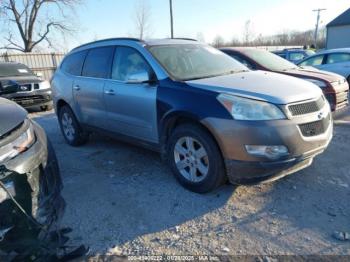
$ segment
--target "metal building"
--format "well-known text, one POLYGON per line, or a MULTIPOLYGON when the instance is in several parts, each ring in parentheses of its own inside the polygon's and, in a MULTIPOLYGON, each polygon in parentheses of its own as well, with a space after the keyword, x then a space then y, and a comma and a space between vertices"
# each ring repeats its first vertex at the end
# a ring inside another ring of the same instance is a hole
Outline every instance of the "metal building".
POLYGON ((326 48, 328 49, 339 48, 350 47, 350 8, 344 12, 329 23, 327 25, 327 29, 326 48))

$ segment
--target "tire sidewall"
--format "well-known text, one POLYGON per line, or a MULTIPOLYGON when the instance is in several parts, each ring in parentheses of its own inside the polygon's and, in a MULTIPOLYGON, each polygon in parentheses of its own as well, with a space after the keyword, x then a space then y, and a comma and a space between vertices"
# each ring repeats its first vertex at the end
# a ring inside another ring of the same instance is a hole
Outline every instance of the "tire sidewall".
POLYGON ((216 143, 210 135, 201 128, 194 125, 184 125, 175 129, 173 133, 170 137, 169 142, 167 148, 167 158, 170 166, 177 179, 181 185, 190 190, 199 193, 203 193, 208 192, 219 186, 224 181, 225 175, 221 153, 216 143), (208 154, 209 168, 207 176, 205 179, 199 182, 193 182, 186 179, 179 171, 176 165, 174 157, 174 149, 176 144, 179 139, 187 136, 192 137, 202 144, 208 154))
POLYGON ((79 144, 79 140, 80 128, 77 120, 76 119, 74 114, 70 108, 66 106, 63 106, 59 112, 59 124, 64 138, 67 143, 73 146, 75 146, 79 144), (73 140, 69 140, 66 136, 66 134, 65 134, 62 122, 62 118, 65 113, 69 115, 72 119, 72 125, 75 131, 74 138, 73 140))

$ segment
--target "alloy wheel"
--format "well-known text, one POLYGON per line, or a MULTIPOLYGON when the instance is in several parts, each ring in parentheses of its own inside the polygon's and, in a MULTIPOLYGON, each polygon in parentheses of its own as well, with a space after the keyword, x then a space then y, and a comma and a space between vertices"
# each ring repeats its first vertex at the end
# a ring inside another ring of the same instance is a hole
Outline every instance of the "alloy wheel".
POLYGON ((64 113, 62 116, 62 125, 64 133, 67 139, 71 141, 74 140, 75 134, 75 129, 73 125, 73 120, 71 116, 67 113, 64 113))
POLYGON ((200 182, 204 180, 208 174, 209 170, 209 161, 207 152, 202 144, 197 140, 191 137, 181 137, 175 145, 174 150, 174 157, 176 166, 181 175, 188 180, 192 182, 200 182))

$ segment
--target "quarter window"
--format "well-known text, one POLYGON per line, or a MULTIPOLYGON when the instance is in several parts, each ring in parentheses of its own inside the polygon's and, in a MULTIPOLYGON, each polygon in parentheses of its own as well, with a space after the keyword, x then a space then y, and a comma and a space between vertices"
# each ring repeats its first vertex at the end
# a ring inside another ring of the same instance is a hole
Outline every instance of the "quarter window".
POLYGON ((61 69, 66 72, 73 75, 78 76, 80 76, 84 62, 87 51, 83 51, 81 52, 74 53, 65 58, 65 59, 62 64, 61 69))
POLYGON ((151 72, 152 72, 151 68, 139 52, 132 48, 126 47, 117 47, 117 51, 115 53, 113 65, 112 70, 112 79, 123 81, 127 81, 129 76, 134 73, 145 71, 151 76, 151 72))
POLYGON ((339 63, 344 62, 349 62, 350 60, 350 54, 346 53, 338 53, 334 54, 329 54, 327 58, 327 64, 339 63))
POLYGON ((91 49, 88 54, 85 61, 83 71, 83 76, 89 77, 100 78, 108 78, 110 73, 111 65, 113 57, 114 47, 110 46, 106 47, 95 48, 91 49))

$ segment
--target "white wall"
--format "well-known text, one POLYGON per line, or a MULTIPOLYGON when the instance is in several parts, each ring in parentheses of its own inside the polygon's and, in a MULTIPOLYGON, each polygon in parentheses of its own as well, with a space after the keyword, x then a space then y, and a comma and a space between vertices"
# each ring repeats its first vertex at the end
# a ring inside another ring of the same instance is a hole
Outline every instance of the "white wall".
POLYGON ((326 48, 328 49, 339 48, 350 47, 350 25, 345 25, 347 26, 342 26, 328 27, 327 30, 327 37, 326 48))

